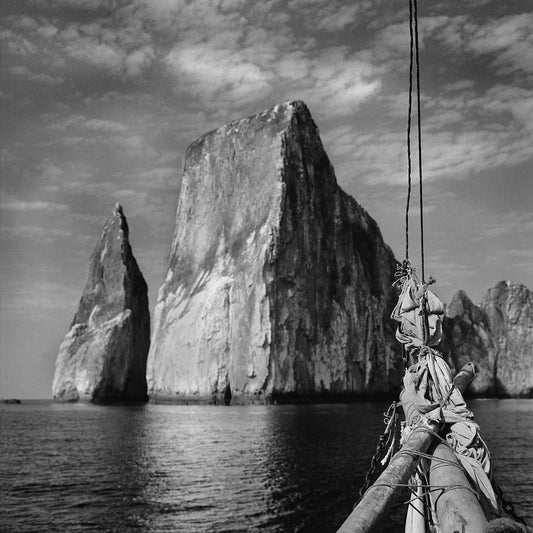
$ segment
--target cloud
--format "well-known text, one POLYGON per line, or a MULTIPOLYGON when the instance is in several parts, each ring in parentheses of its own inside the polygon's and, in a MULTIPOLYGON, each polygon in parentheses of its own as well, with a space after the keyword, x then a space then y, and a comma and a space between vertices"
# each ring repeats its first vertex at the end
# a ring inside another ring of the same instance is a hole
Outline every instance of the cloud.
POLYGON ((60 77, 51 76, 51 75, 43 73, 35 73, 31 71, 25 66, 12 66, 8 68, 9 73, 15 76, 28 81, 39 84, 42 84, 54 87, 62 84, 64 80, 60 77))
POLYGON ((54 116, 46 128, 60 135, 51 137, 40 143, 41 146, 54 147, 60 146, 74 150, 79 149, 98 149, 101 155, 102 151, 106 153, 112 153, 126 161, 135 156, 144 157, 154 157, 156 152, 148 140, 143 136, 143 129, 147 124, 139 124, 135 126, 114 120, 99 118, 89 118, 84 115, 76 114, 68 114, 64 116, 54 116))
POLYGON ((322 30, 333 31, 342 30, 354 23, 361 8, 361 4, 353 4, 336 6, 328 3, 327 7, 321 12, 321 16, 317 23, 317 27, 322 30))
POLYGON ((0 41, 3 42, 7 50, 12 53, 24 56, 30 55, 36 53, 37 47, 29 40, 15 32, 9 29, 0 30, 0 41))
MULTIPOLYGON (((88 12, 103 9, 109 10, 109 16, 82 23, 75 20, 61 25, 55 20, 51 22, 44 17, 34 18, 26 16, 11 16, 6 19, 10 28, 3 31, 1 35, 10 51, 24 55, 38 54, 48 62, 61 60, 58 53, 79 63, 106 70, 107 72, 122 76, 137 77, 156 59, 155 49, 151 46, 151 36, 142 28, 142 23, 132 16, 123 16, 121 9, 115 4, 95 2, 92 8, 89 2, 81 4, 88 12)), ((64 5, 56 2, 45 6, 51 12, 64 5)), ((62 12, 63 17, 68 20, 69 16, 62 12)))
POLYGON ((320 29, 326 31, 339 31, 355 24, 357 20, 357 16, 362 10, 367 2, 350 3, 348 4, 333 0, 329 2, 314 1, 291 0, 288 5, 293 13, 297 13, 306 26, 320 29))
MULTIPOLYGON (((516 236, 518 235, 528 238, 533 234, 533 213, 527 212, 514 211, 502 214, 497 217, 492 217, 484 221, 484 226, 480 230, 480 237, 474 240, 493 239, 499 239, 511 235, 516 236)), ((528 246, 528 254, 533 253, 533 249, 528 246)))
POLYGON ((529 12, 500 18, 481 25, 471 34, 467 40, 468 45, 471 50, 477 53, 497 55, 494 61, 498 73, 507 74, 518 71, 526 72, 533 76, 533 63, 530 52, 533 48, 533 13, 529 12))
POLYGON ((39 26, 37 30, 40 35, 46 38, 51 38, 55 36, 58 32, 58 28, 51 24, 47 23, 43 24, 45 25, 39 26))
POLYGON ((42 319, 44 313, 51 311, 72 307, 79 297, 79 287, 77 290, 68 286, 63 282, 45 281, 41 279, 26 279, 20 282, 9 278, 8 282, 2 283, 3 290, 2 309, 2 315, 22 315, 25 320, 30 319, 42 319))
POLYGON ((336 174, 341 180, 358 178, 356 180, 369 184, 387 183, 392 184, 399 184, 404 182, 407 168, 403 133, 386 132, 382 131, 363 134, 351 127, 343 127, 331 130, 324 137, 326 146, 330 146, 329 152, 341 163, 335 163, 336 174))
POLYGON ((489 89, 484 97, 473 101, 489 113, 496 114, 509 113, 512 117, 517 126, 515 129, 520 129, 520 125, 525 126, 529 131, 531 135, 531 144, 533 144, 533 90, 519 87, 499 84, 494 86, 489 89))
POLYGON ((186 41, 191 40, 199 42, 208 37, 212 37, 227 31, 238 31, 246 24, 246 20, 241 16, 240 11, 246 4, 245 2, 213 2, 209 0, 196 0, 192 2, 187 2, 183 0, 159 0, 155 2, 148 0, 135 0, 129 10, 128 19, 134 18, 148 22, 153 29, 154 33, 176 40, 186 41))
POLYGON ((47 183, 54 183, 58 181, 65 176, 64 170, 49 160, 46 160, 36 166, 36 173, 40 180, 47 183))
POLYGON ((56 8, 66 8, 79 10, 94 11, 104 8, 109 7, 110 3, 109 0, 33 0, 34 3, 49 7, 56 8))
POLYGON ((180 178, 180 172, 178 168, 172 167, 164 167, 160 168, 156 168, 145 171, 139 173, 139 177, 143 185, 150 187, 177 190, 180 178))
POLYGON ((444 91, 448 93, 456 91, 465 91, 474 89, 475 83, 473 80, 463 79, 461 80, 455 81, 447 84, 443 87, 444 91))
POLYGON ((366 0, 361 0, 357 2, 345 2, 338 0, 289 0, 288 7, 293 17, 297 17, 301 24, 310 29, 317 29, 328 32, 339 32, 351 27, 356 27, 366 23, 376 7, 377 2, 373 2, 366 0))
POLYGON ((56 228, 45 228, 41 226, 27 225, 16 225, 8 228, 2 228, 2 235, 11 240, 35 240, 42 244, 51 244, 60 239, 71 237, 72 232, 56 228))
POLYGON ((142 73, 144 69, 148 67, 152 63, 156 56, 154 50, 151 46, 143 46, 143 47, 133 51, 124 60, 125 68, 128 76, 133 77, 137 76, 142 73))
POLYGON ((357 110, 361 104, 379 91, 381 87, 380 71, 369 62, 359 57, 365 54, 351 55, 346 48, 333 48, 323 52, 315 58, 301 61, 306 65, 307 75, 293 81, 293 85, 285 96, 289 98, 301 98, 313 107, 321 110, 321 114, 330 117, 344 116, 357 110))
MULTIPOLYGON (((463 180, 474 174, 481 174, 486 170, 512 167, 525 162, 531 157, 531 146, 533 142, 533 94, 528 90, 506 86, 494 86, 481 96, 473 96, 468 85, 465 91, 453 91, 448 96, 434 99, 426 98, 423 113, 422 131, 423 135, 422 143, 424 180, 429 182, 441 179, 463 180)), ((389 116, 401 119, 401 128, 384 131, 380 128, 362 134, 354 126, 336 128, 328 132, 324 137, 326 145, 331 146, 331 154, 342 162, 336 165, 339 176, 349 176, 356 167, 358 179, 368 184, 385 183, 394 184, 404 181, 407 167, 405 120, 407 101, 406 94, 382 100, 389 105, 389 116)), ((412 143, 413 176, 417 173, 416 136, 413 131, 412 143)))
MULTIPOLYGON (((421 37, 422 44, 427 40, 431 39, 444 44, 446 53, 455 54, 455 60, 461 63, 469 60, 472 55, 492 57, 492 64, 495 69, 495 73, 499 75, 507 75, 512 73, 530 76, 533 74, 533 63, 531 59, 531 49, 533 45, 533 34, 530 30, 533 26, 533 13, 523 13, 495 18, 483 22, 479 22, 471 17, 464 15, 452 17, 448 16, 424 17, 420 19, 421 37)), ((404 33, 399 26, 393 26, 384 31, 390 32, 394 29, 400 34, 404 33)))
POLYGON ((84 128, 97 132, 108 133, 123 133, 127 131, 127 127, 122 124, 114 121, 99 119, 88 119, 83 125, 84 128))
POLYGON ((521 139, 510 142, 509 135, 505 132, 494 132, 481 130, 468 130, 460 132, 448 131, 435 132, 425 136, 423 145, 424 155, 424 176, 429 180, 433 180, 443 177, 454 179, 465 179, 473 173, 479 173, 486 169, 515 165, 526 160, 529 156, 521 139))
POLYGON ((24 160, 23 159, 19 152, 11 149, 3 148, 0 151, 0 162, 5 164, 10 163, 18 163, 24 160))
POLYGON ((70 207, 67 205, 58 203, 42 201, 26 201, 15 199, 10 199, 0 202, 0 208, 3 209, 13 211, 41 211, 47 213, 64 213, 70 211, 70 207))
POLYGON ((99 42, 95 39, 91 37, 76 37, 67 41, 64 50, 69 56, 77 61, 81 61, 91 65, 103 68, 112 71, 117 71, 121 70, 126 56, 125 52, 116 46, 110 44, 99 42))
POLYGON ((270 82, 271 76, 257 65, 252 62, 245 60, 237 50, 220 48, 216 47, 214 43, 181 43, 172 49, 163 61, 169 70, 178 80, 178 90, 197 96, 203 105, 211 106, 217 104, 212 100, 221 99, 245 103, 265 97, 272 89, 270 82))

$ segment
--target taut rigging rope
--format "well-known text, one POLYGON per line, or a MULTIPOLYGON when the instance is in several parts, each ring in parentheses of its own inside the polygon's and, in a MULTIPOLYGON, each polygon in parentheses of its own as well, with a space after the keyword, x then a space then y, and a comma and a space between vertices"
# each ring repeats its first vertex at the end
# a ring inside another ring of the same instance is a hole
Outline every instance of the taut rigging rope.
POLYGON ((409 259, 409 212, 411 193, 411 174, 412 170, 411 155, 411 126, 412 104, 412 94, 413 50, 413 26, 411 22, 413 17, 412 10, 412 2, 409 0, 409 18, 410 44, 409 67, 409 93, 408 110, 407 133, 407 157, 408 163, 407 176, 408 184, 405 215, 405 243, 406 247, 405 252, 405 258, 407 262, 409 259))
POLYGON ((411 134, 412 112, 413 88, 413 59, 415 72, 416 86, 417 120, 418 153, 419 193, 420 225, 421 267, 421 273, 422 283, 425 282, 424 232, 423 207, 423 193, 422 152, 421 115, 420 80, 419 49, 418 24, 417 0, 409 0, 409 19, 410 41, 409 82, 409 100, 408 113, 407 136, 408 180, 408 187, 405 216, 406 226, 406 252, 405 257, 408 262, 409 256, 409 214, 411 191, 411 175, 412 171, 411 152, 411 134))

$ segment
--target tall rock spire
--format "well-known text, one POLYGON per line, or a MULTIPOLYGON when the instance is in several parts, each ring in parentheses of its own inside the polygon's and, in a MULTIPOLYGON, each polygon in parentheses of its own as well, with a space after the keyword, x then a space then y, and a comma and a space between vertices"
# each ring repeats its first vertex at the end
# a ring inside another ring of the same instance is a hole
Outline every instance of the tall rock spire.
POLYGON ((70 329, 59 349, 53 385, 53 395, 55 399, 65 401, 114 401, 143 400, 147 399, 146 378, 146 361, 149 347, 150 321, 146 283, 134 257, 130 246, 128 225, 121 206, 116 204, 111 215, 107 221, 97 245, 91 256, 86 284, 70 329))
POLYGON ((376 223, 357 202, 340 189, 310 113, 302 102, 291 102, 209 132, 188 147, 167 276, 159 292, 147 370, 149 393, 157 399, 173 401, 262 401, 284 397, 397 391, 400 383, 398 349, 389 315, 396 300, 390 288, 394 280, 395 260, 390 249, 384 243, 376 223))

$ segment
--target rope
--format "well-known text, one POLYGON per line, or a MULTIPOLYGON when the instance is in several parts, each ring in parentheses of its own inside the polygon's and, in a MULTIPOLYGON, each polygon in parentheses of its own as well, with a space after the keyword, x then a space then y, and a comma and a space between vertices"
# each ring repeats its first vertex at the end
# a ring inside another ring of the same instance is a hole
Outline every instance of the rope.
MULTIPOLYGON (((471 487, 463 485, 428 485, 422 484, 421 487, 428 489, 426 493, 441 491, 439 498, 443 494, 452 490, 466 490, 478 497, 477 492, 471 487)), ((400 487, 409 489, 411 492, 413 489, 413 485, 409 484, 380 483, 375 483, 366 491, 369 492, 378 487, 393 488, 400 487)))
POLYGON ((410 41, 409 78, 409 97, 407 131, 408 187, 405 216, 406 232, 406 261, 409 257, 409 220, 408 222, 411 194, 411 176, 412 172, 411 149, 412 99, 413 101, 413 58, 414 60, 414 65, 416 84, 417 122, 419 182, 420 235, 421 245, 421 275, 422 283, 425 283, 425 263, 424 240, 423 199, 423 195, 422 150, 421 115, 419 47, 418 26, 417 0, 409 0, 409 19, 410 41))
POLYGON ((418 432, 424 432, 429 434, 440 441, 443 444, 449 447, 453 450, 447 441, 444 439, 437 433, 430 428, 424 425, 418 425, 413 428, 409 434, 410 435, 411 435, 418 432))
POLYGON ((411 193, 411 174, 412 170, 411 153, 411 139, 412 107, 412 88, 413 66, 413 28, 412 21, 413 17, 411 0, 409 0, 409 18, 410 22, 409 26, 410 34, 409 74, 409 95, 408 110, 407 133, 407 148, 408 170, 407 176, 408 182, 408 186, 405 215, 405 239, 406 245, 405 258, 407 262, 409 259, 409 212, 411 193))
POLYGON ((417 0, 413 0, 414 21, 416 69, 417 102, 417 111, 418 141, 419 171, 420 221, 421 255, 421 273, 422 283, 425 283, 424 250, 424 232, 423 209, 422 165, 422 145, 421 122, 420 88, 420 75, 419 52, 418 24, 417 5, 417 0))
MULTIPOLYGON (((458 463, 442 458, 438 457, 434 457, 433 455, 422 452, 419 452, 415 450, 409 449, 400 449, 396 454, 396 456, 403 455, 409 455, 416 458, 417 457, 424 458, 430 460, 434 462, 439 462, 446 465, 455 467, 464 472, 464 468, 458 463)), ((432 470, 438 467, 432 467, 432 470)))

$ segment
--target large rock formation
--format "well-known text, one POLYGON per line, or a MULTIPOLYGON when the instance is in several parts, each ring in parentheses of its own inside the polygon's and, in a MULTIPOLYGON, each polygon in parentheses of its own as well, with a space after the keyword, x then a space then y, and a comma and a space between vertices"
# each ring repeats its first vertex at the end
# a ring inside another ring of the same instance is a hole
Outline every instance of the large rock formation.
POLYGON ((158 400, 183 401, 250 401, 331 393, 340 394, 398 391, 400 385, 399 350, 389 316, 397 298, 391 289, 395 267, 394 255, 384 243, 377 224, 357 202, 340 189, 309 112, 302 102, 280 104, 269 111, 222 127, 198 139, 187 150, 168 272, 158 295, 147 372, 149 393, 158 400))
POLYGON ((463 291, 457 292, 448 308, 443 327, 444 332, 443 351, 449 357, 451 365, 458 369, 469 360, 475 361, 479 372, 472 386, 472 392, 485 395, 516 396, 533 397, 533 293, 523 285, 503 280, 487 292, 479 307, 474 305, 463 291))
POLYGON ((496 347, 495 380, 497 391, 501 394, 515 396, 533 396, 533 293, 524 285, 507 281, 501 281, 493 288, 489 290, 482 300, 481 309, 486 313, 496 347))
POLYGON ((470 300, 465 291, 461 290, 454 295, 447 309, 446 316, 443 322, 443 339, 441 345, 442 351, 450 366, 458 371, 469 361, 476 364, 476 375, 469 389, 471 393, 479 395, 495 394, 494 368, 496 359, 496 351, 492 335, 486 314, 470 300))
POLYGON ((53 395, 55 399, 65 401, 122 401, 147 399, 146 372, 146 363, 149 347, 150 321, 146 283, 139 269, 131 249, 127 222, 120 205, 116 204, 91 257, 87 281, 71 327, 59 349, 53 385, 53 395))

